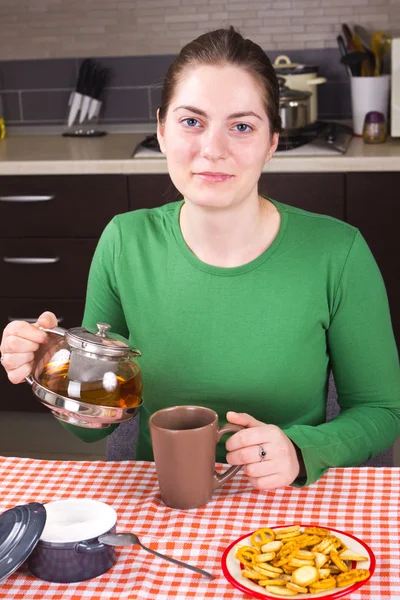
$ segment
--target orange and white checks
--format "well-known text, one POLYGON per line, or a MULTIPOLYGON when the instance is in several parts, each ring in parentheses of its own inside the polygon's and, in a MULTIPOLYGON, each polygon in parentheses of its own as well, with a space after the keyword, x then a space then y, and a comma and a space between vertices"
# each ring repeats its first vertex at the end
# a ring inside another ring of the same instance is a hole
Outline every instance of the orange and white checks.
POLYGON ((198 566, 217 575, 214 582, 153 556, 138 547, 118 548, 118 563, 107 573, 95 579, 77 584, 59 584, 44 582, 20 571, 10 576, 0 587, 0 597, 9 600, 93 600, 148 600, 160 600, 198 598, 203 600, 246 599, 244 595, 225 580, 220 567, 223 551, 236 538, 261 526, 284 524, 305 523, 337 528, 355 535, 365 541, 374 551, 377 561, 375 574, 365 586, 351 595, 351 600, 400 599, 400 509, 400 468, 362 468, 332 469, 316 483, 306 489, 286 488, 266 493, 253 490, 244 474, 240 473, 214 493, 213 499, 206 507, 185 511, 167 508, 161 501, 153 462, 74 462, 44 461, 20 458, 0 458, 0 512, 13 506, 34 501, 43 503, 68 497, 97 499, 113 506, 118 514, 117 531, 134 531, 144 544, 163 553, 198 566))

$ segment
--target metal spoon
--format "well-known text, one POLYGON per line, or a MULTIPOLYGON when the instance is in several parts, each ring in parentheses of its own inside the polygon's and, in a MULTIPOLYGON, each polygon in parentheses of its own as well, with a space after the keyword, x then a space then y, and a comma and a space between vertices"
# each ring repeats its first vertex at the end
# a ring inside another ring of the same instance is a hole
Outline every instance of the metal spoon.
POLYGON ((204 576, 214 581, 215 576, 199 568, 180 561, 155 551, 143 545, 135 534, 126 532, 127 533, 112 533, 100 535, 98 538, 99 541, 107 545, 116 546, 120 546, 139 545, 140 547, 154 555, 178 565, 184 567, 204 576))

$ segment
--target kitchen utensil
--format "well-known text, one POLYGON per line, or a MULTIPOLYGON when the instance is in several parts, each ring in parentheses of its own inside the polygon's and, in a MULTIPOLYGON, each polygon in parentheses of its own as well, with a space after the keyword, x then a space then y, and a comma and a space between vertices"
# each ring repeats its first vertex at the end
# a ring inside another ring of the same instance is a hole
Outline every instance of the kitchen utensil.
MULTIPOLYGON (((347 48, 342 35, 338 35, 337 37, 337 41, 341 57, 341 58, 345 57, 348 53, 347 48)), ((348 76, 351 76, 351 70, 349 65, 345 65, 348 76)))
POLYGON ((316 121, 318 116, 318 86, 327 82, 327 78, 318 76, 318 66, 306 65, 293 62, 287 55, 279 55, 274 62, 274 68, 278 76, 284 78, 287 88, 312 93, 309 101, 310 105, 309 122, 312 123, 316 121))
POLYGON ((362 136, 365 117, 368 112, 373 111, 381 112, 384 116, 387 123, 388 112, 390 83, 390 75, 383 75, 376 77, 356 77, 354 76, 350 78, 352 110, 353 124, 354 133, 362 136))
POLYGON ((240 431, 244 427, 228 423, 219 428, 217 413, 211 409, 199 406, 172 406, 153 413, 149 420, 149 426, 156 470, 162 499, 165 504, 171 508, 188 509, 206 505, 211 499, 213 492, 237 473, 242 465, 232 466, 222 474, 215 472, 215 460, 217 444, 223 435, 240 431))
POLYGON ((49 408, 57 419, 78 426, 97 429, 106 428, 112 423, 118 423, 133 418, 142 402, 142 381, 140 368, 136 360, 142 354, 123 337, 110 332, 110 325, 98 322, 97 329, 77 327, 68 330, 58 327, 43 330, 50 334, 50 342, 40 350, 31 375, 26 378, 40 402, 49 408))
POLYGON ((137 535, 129 532, 119 533, 111 533, 102 535, 98 538, 101 543, 113 546, 123 546, 138 545, 143 549, 152 554, 162 559, 200 574, 209 579, 214 580, 215 576, 210 573, 199 568, 160 553, 145 546, 141 543, 137 535))
POLYGON ((95 63, 91 60, 87 67, 84 83, 84 92, 81 105, 79 119, 79 123, 82 124, 86 118, 89 108, 94 92, 97 68, 95 63))
POLYGON ((109 76, 109 72, 107 68, 97 69, 94 84, 92 98, 88 113, 88 120, 90 120, 94 117, 97 117, 100 111, 102 103, 100 99, 107 82, 109 76))
MULTIPOLYGON (((269 593, 262 587, 255 582, 245 578, 241 575, 242 569, 238 560, 235 556, 238 546, 251 545, 251 534, 245 534, 231 543, 224 552, 221 560, 222 570, 225 577, 233 586, 248 596, 265 600, 276 600, 278 596, 269 593)), ((335 588, 325 591, 321 590, 315 596, 319 598, 329 598, 329 600, 335 600, 339 598, 347 597, 353 592, 357 590, 367 583, 373 575, 376 567, 376 560, 373 552, 369 546, 364 542, 351 534, 331 528, 329 528, 332 535, 337 536, 345 543, 347 547, 359 555, 364 556, 368 559, 364 562, 352 563, 360 568, 369 570, 371 574, 369 578, 344 588, 335 588)), ((313 598, 314 594, 304 594, 300 593, 292 598, 313 598)), ((281 526, 272 527, 277 531, 281 526)), ((303 525, 302 527, 309 527, 309 525, 303 525)), ((321 526, 326 528, 326 523, 321 526)), ((312 525, 318 527, 321 525, 312 525)), ((290 526, 285 524, 285 527, 290 526)))
POLYGON ((68 119, 68 127, 71 127, 73 124, 81 107, 83 96, 85 93, 85 84, 87 73, 91 63, 91 59, 85 59, 81 64, 79 69, 75 92, 72 93, 70 100, 70 107, 68 119))
POLYGON ((115 510, 107 504, 92 499, 67 499, 42 504, 37 502, 14 507, 0 515, 0 581, 3 581, 27 560, 27 567, 32 574, 42 580, 59 583, 67 583, 78 582, 94 578, 108 571, 116 562, 116 552, 113 546, 103 544, 98 541, 98 535, 115 532, 117 517, 115 510))
POLYGON ((343 23, 342 26, 342 32, 347 48, 348 52, 352 52, 356 51, 356 48, 353 39, 353 34, 349 26, 345 23, 343 23))
POLYGON ((386 54, 390 51, 391 45, 391 36, 382 31, 377 31, 372 34, 372 49, 374 54, 375 60, 375 66, 374 75, 377 76, 381 75, 383 71, 383 61, 386 54))
POLYGON ((361 66, 364 60, 368 57, 367 53, 363 52, 353 51, 355 52, 350 52, 341 58, 341 63, 349 67, 353 76, 361 76, 361 66))
POLYGON ((366 114, 364 123, 363 134, 363 141, 368 144, 381 143, 385 141, 387 132, 385 118, 383 114, 377 111, 371 111, 366 114))
POLYGON ((286 131, 291 132, 302 128, 306 126, 310 123, 310 102, 311 92, 301 91, 288 88, 285 84, 285 79, 281 77, 278 77, 280 88, 280 94, 279 109, 283 127, 286 131))
POLYGON ((360 41, 363 47, 367 50, 371 52, 372 52, 372 37, 370 33, 363 27, 359 25, 355 25, 354 28, 354 33, 360 41))

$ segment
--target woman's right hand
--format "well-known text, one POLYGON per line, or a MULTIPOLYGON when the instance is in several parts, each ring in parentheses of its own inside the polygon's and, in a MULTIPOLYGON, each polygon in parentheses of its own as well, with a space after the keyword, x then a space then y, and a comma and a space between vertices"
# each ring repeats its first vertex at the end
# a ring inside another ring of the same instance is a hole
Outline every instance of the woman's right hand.
POLYGON ((40 346, 48 341, 47 333, 43 331, 38 327, 51 328, 57 326, 57 317, 51 312, 47 311, 42 313, 34 325, 24 321, 13 321, 7 325, 3 332, 0 348, 2 359, 2 364, 6 371, 10 381, 15 384, 23 382, 28 375, 32 372, 34 361, 34 354, 40 346))

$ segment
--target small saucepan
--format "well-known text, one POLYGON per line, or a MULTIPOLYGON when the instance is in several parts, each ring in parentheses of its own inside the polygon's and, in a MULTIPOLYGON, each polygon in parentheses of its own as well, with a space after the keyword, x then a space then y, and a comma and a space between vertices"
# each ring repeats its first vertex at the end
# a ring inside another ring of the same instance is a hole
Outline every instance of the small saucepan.
POLYGON ((294 133, 300 129, 305 127, 310 124, 310 102, 311 92, 289 89, 285 84, 285 78, 278 77, 280 88, 279 110, 283 127, 289 134, 294 133))
POLYGON ((117 512, 107 504, 92 499, 65 499, 42 504, 36 502, 15 507, 0 515, 0 581, 4 581, 8 576, 22 566, 40 579, 51 582, 66 583, 85 581, 99 576, 108 571, 116 562, 116 551, 113 546, 100 542, 98 538, 103 534, 116 533, 117 512))

